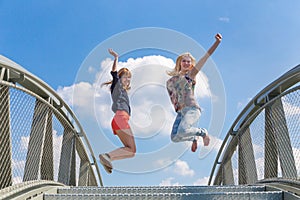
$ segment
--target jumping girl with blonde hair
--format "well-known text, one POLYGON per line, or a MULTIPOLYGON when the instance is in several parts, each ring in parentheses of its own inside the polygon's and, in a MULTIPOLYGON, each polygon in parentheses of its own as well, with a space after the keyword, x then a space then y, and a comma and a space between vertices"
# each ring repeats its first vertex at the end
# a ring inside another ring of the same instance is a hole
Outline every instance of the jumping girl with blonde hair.
POLYGON ((107 173, 111 173, 113 168, 111 161, 122 159, 134 157, 136 151, 136 147, 134 137, 131 129, 128 123, 130 117, 131 111, 129 100, 127 92, 130 88, 131 72, 126 68, 122 68, 117 72, 118 54, 110 48, 109 53, 114 57, 114 61, 112 67, 111 73, 113 80, 104 83, 101 85, 110 85, 111 96, 113 102, 112 106, 112 110, 115 114, 113 118, 111 123, 112 129, 114 134, 118 136, 122 143, 123 143, 124 147, 119 148, 108 153, 101 154, 99 155, 100 161, 107 173))
POLYGON ((172 127, 171 138, 172 142, 192 141, 192 146, 191 148, 192 152, 195 152, 197 148, 197 140, 200 135, 203 139, 204 146, 208 146, 210 141, 207 130, 204 128, 198 128, 198 122, 201 115, 201 110, 196 99, 194 95, 194 90, 196 82, 196 76, 202 68, 206 62, 210 55, 212 55, 215 50, 221 42, 222 38, 221 34, 216 34, 215 37, 216 41, 214 43, 206 53, 197 63, 194 57, 189 53, 185 53, 181 55, 176 59, 176 63, 175 67, 172 71, 168 72, 168 75, 172 76, 166 83, 169 96, 176 112, 177 112, 177 116, 172 127))

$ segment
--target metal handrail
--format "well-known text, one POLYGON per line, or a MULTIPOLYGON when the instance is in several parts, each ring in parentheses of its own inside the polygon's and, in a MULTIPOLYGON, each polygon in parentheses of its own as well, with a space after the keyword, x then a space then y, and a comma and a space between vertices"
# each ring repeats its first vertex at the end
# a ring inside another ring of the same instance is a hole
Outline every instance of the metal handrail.
POLYGON ((25 88, 36 93, 39 93, 35 91, 30 87, 33 85, 41 91, 41 92, 42 93, 37 95, 45 96, 45 94, 54 101, 51 101, 59 112, 68 120, 71 126, 75 128, 73 120, 75 121, 76 127, 80 128, 78 133, 77 131, 77 136, 83 136, 85 143, 87 146, 89 150, 95 166, 97 174, 99 178, 100 184, 102 187, 103 183, 101 177, 99 168, 94 154, 92 150, 92 148, 84 131, 78 119, 74 113, 71 109, 57 93, 46 83, 34 75, 32 74, 16 63, 10 60, 2 55, 0 55, 0 67, 2 67, 13 71, 20 75, 21 79, 18 79, 14 78, 11 80, 7 80, 9 81, 16 82, 23 86, 25 88), (31 84, 29 85, 24 84, 25 80, 29 82, 31 84), (58 104, 55 100, 59 101, 58 104), (67 109, 66 110, 65 112, 63 108, 67 109))
POLYGON ((30 199, 45 192, 47 192, 52 189, 56 189, 60 187, 66 187, 64 184, 52 181, 46 180, 35 180, 33 181, 29 181, 17 184, 0 190, 0 198, 3 199, 12 199, 19 198, 20 200, 20 196, 25 199, 30 199))
POLYGON ((298 65, 287 72, 271 83, 257 94, 246 106, 241 112, 236 119, 230 128, 226 135, 217 155, 213 165, 211 173, 209 178, 208 185, 210 185, 217 166, 224 161, 219 158, 225 153, 231 142, 234 137, 238 131, 246 122, 249 123, 249 120, 254 113, 258 110, 266 103, 279 94, 282 93, 300 81, 300 65, 298 65), (232 136, 230 141, 227 140, 232 136))

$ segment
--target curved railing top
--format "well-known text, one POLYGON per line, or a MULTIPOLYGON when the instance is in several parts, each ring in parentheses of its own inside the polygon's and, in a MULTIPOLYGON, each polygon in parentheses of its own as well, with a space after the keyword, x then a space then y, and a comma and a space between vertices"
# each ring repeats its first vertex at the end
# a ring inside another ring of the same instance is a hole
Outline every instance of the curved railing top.
MULTIPOLYGON (((52 104, 65 116, 71 115, 72 118, 76 119, 76 118, 72 111, 69 107, 59 95, 46 83, 28 71, 18 64, 7 58, 2 55, 0 55, 0 66, 1 68, 5 68, 9 70, 8 75, 6 78, 7 81, 20 84, 23 87, 33 92, 41 97, 45 99, 51 98, 51 100, 53 100, 52 104), (59 108, 64 108, 67 110, 65 111, 62 109, 59 108)), ((4 76, 4 71, 3 74, 0 74, 0 80, 3 80, 4 76)))
POLYGON ((3 80, 16 84, 17 83, 28 90, 34 93, 48 101, 68 120, 70 124, 77 132, 77 136, 84 138, 84 141, 92 158, 99 178, 102 185, 100 173, 97 163, 96 159, 92 150, 92 148, 84 131, 79 121, 71 109, 57 93, 46 83, 25 69, 23 67, 4 56, 0 54, 0 81, 3 80), (1 69, 8 69, 7 73, 1 69))
POLYGON ((247 105, 240 114, 234 122, 232 128, 231 126, 231 131, 235 132, 234 131, 238 130, 249 117, 250 115, 256 111, 256 110, 275 96, 283 92, 300 81, 300 65, 297 65, 297 66, 290 70, 274 81, 257 94, 247 105))
POLYGON ((220 148, 214 163, 210 176, 209 180, 208 185, 210 185, 217 165, 221 163, 220 158, 223 153, 226 152, 226 147, 224 147, 230 143, 228 140, 230 136, 235 136, 240 128, 246 124, 244 123, 250 123, 249 119, 250 119, 253 114, 262 106, 269 101, 274 97, 282 93, 290 88, 296 84, 300 81, 300 65, 298 65, 287 72, 277 79, 271 83, 257 94, 246 106, 241 112, 233 123, 225 137, 223 142, 220 148))
POLYGON ((23 71, 29 74, 31 73, 29 72, 25 69, 16 63, 6 57, 2 55, 0 55, 0 63, 8 66, 12 66, 16 69, 17 69, 21 71, 23 71))

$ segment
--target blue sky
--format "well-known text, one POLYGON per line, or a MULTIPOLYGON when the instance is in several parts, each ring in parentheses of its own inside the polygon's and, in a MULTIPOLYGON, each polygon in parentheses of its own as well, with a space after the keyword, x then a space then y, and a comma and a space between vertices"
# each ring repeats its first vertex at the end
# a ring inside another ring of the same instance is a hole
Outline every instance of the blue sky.
MULTIPOLYGON (((222 131, 211 134, 216 137, 215 141, 220 142, 243 107, 263 88, 287 71, 299 63, 300 44, 298 40, 300 29, 298 9, 300 5, 298 0, 284 1, 213 1, 209 0, 203 1, 190 0, 184 1, 164 0, 144 1, 136 0, 111 2, 107 0, 69 1, 46 0, 42 1, 16 1, 0 0, 0 53, 16 62, 43 80, 60 93, 73 107, 90 139, 96 155, 104 151, 111 150, 111 146, 102 145, 101 141, 106 138, 114 145, 119 146, 118 140, 110 133, 109 122, 112 116, 110 109, 110 98, 107 91, 98 87, 99 83, 105 79, 111 60, 105 48, 106 43, 113 44, 114 39, 129 31, 144 30, 150 27, 155 30, 164 30, 168 33, 183 36, 187 42, 191 40, 206 50, 213 43, 215 34, 219 32, 223 35, 223 40, 208 65, 204 67, 204 74, 199 80, 211 86, 215 83, 209 75, 209 68, 217 69, 216 77, 224 91, 226 114, 222 131), (88 76, 83 76, 84 72, 90 72, 88 76), (90 109, 94 112, 83 112, 90 109)), ((157 152, 163 149, 172 150, 183 145, 171 147, 168 134, 174 115, 170 107, 165 106, 169 103, 161 83, 166 77, 161 75, 166 68, 158 68, 171 65, 177 55, 172 48, 158 49, 130 49, 129 45, 119 43, 111 47, 122 53, 120 59, 120 65, 135 65, 140 67, 133 68, 138 81, 146 80, 148 96, 143 95, 144 89, 134 90, 132 94, 132 105, 136 110, 132 117, 132 124, 137 136, 138 158, 157 152), (148 70, 155 83, 145 77, 143 70, 148 70), (152 116, 159 116, 163 113, 163 125, 160 120, 148 119, 152 116), (157 93, 164 103, 157 103, 157 93), (148 106, 153 110, 142 110, 148 106), (158 125, 164 128, 156 131, 158 125)), ((217 152, 213 147, 201 157, 202 153, 180 152, 174 153, 166 152, 166 155, 174 155, 168 162, 162 159, 162 165, 148 165, 148 168, 142 165, 140 160, 130 159, 116 163, 117 170, 108 176, 101 167, 104 185, 183 185, 204 184, 208 177, 217 152), (140 171, 135 174, 133 170, 140 171)), ((206 127, 210 125, 214 102, 213 97, 202 95, 201 91, 208 91, 203 84, 197 97, 204 110, 200 125, 206 127)), ((174 38, 174 42, 182 52, 191 51, 189 47, 174 38)), ((151 40, 151 35, 138 35, 132 43, 142 40, 151 40)), ((197 59, 201 56, 202 51, 194 54, 197 59)), ((211 91, 214 96, 222 95, 211 91)))

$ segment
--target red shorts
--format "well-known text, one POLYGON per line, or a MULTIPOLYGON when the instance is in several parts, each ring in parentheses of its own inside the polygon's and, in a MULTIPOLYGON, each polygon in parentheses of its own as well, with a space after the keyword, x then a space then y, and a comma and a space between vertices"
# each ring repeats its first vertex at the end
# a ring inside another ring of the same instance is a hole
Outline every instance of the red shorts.
POLYGON ((117 110, 112 120, 111 124, 113 132, 116 136, 117 133, 115 132, 118 130, 126 129, 130 129, 130 127, 128 123, 129 119, 129 114, 125 111, 123 111, 117 110))

